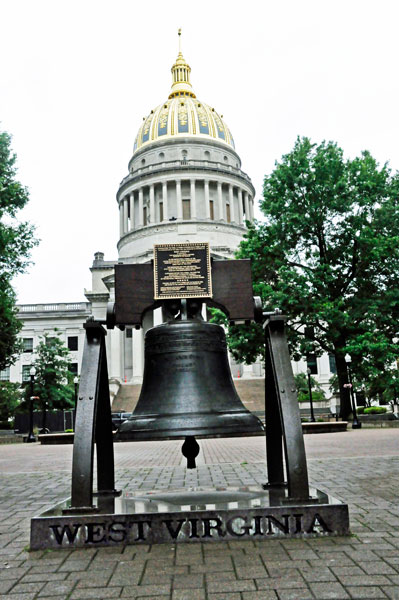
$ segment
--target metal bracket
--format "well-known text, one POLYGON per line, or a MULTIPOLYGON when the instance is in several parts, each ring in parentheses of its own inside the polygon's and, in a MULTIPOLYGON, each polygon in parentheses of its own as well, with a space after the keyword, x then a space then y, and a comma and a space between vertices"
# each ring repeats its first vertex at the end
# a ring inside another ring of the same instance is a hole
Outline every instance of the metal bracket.
POLYGON ((288 485, 288 499, 301 502, 310 501, 309 490, 308 473, 299 406, 285 331, 285 317, 275 312, 268 315, 264 325, 265 333, 265 402, 266 424, 266 448, 268 475, 268 486, 272 487, 288 485), (285 479, 283 455, 285 456, 286 474, 285 479))
POLYGON ((106 332, 99 322, 89 319, 84 326, 86 331, 86 336, 83 356, 76 414, 73 455, 72 474, 71 508, 65 511, 76 512, 83 509, 91 511, 95 510, 93 503, 93 469, 94 443, 96 443, 97 465, 97 486, 99 491, 115 495, 114 482, 114 461, 111 410, 109 394, 105 338, 106 332))

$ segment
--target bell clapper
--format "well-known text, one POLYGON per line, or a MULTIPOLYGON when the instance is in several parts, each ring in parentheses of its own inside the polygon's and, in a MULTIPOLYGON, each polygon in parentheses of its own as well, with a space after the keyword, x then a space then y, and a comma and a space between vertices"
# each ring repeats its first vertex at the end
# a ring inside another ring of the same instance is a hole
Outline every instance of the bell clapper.
POLYGON ((195 459, 198 455, 200 450, 200 447, 194 436, 186 436, 185 440, 182 447, 182 452, 183 456, 187 459, 187 468, 189 469, 196 468, 196 464, 195 459))

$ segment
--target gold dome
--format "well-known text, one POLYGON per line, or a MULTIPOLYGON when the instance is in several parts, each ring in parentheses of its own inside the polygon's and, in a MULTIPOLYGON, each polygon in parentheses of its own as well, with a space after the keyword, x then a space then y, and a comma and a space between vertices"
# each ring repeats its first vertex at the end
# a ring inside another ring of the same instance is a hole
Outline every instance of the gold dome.
POLYGON ((180 29, 179 32, 179 52, 176 61, 172 67, 172 85, 170 95, 166 101, 152 110, 150 114, 144 119, 136 137, 133 153, 143 147, 155 142, 172 138, 187 137, 193 137, 207 139, 215 139, 234 148, 234 142, 230 130, 224 122, 222 116, 217 113, 215 109, 197 99, 190 82, 190 67, 186 62, 182 54, 180 46, 180 29))

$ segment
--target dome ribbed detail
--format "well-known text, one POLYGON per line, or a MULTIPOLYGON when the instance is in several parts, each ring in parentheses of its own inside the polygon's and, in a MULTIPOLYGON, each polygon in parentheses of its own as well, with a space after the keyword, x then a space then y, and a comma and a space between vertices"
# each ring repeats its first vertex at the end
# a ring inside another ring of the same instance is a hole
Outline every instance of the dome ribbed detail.
POLYGON ((208 139, 215 139, 234 148, 234 142, 230 131, 220 115, 208 105, 188 95, 182 96, 178 95, 168 100, 154 109, 145 119, 137 134, 134 146, 134 152, 144 146, 153 142, 165 140, 170 138, 189 137, 193 136, 208 139))

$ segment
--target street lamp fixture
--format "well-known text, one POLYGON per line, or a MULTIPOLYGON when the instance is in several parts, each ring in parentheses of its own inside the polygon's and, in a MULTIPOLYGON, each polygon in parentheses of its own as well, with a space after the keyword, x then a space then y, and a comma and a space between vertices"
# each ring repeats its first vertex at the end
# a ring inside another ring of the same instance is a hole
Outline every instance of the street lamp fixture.
POLYGON ((26 443, 32 443, 37 441, 33 433, 33 411, 34 389, 34 381, 36 373, 36 369, 33 365, 30 370, 30 387, 29 410, 29 431, 28 435, 25 439, 26 443))
POLYGON ((343 386, 349 388, 350 399, 352 408, 353 417, 352 428, 355 429, 361 428, 362 426, 361 422, 358 419, 356 408, 356 401, 354 396, 353 387, 352 374, 351 367, 352 359, 350 355, 346 353, 345 357, 345 361, 347 366, 348 378, 348 383, 343 386))
POLYGON ((315 422, 314 412, 313 407, 312 388, 311 383, 311 369, 307 368, 308 385, 309 393, 310 409, 311 415, 310 420, 311 422, 315 422))

